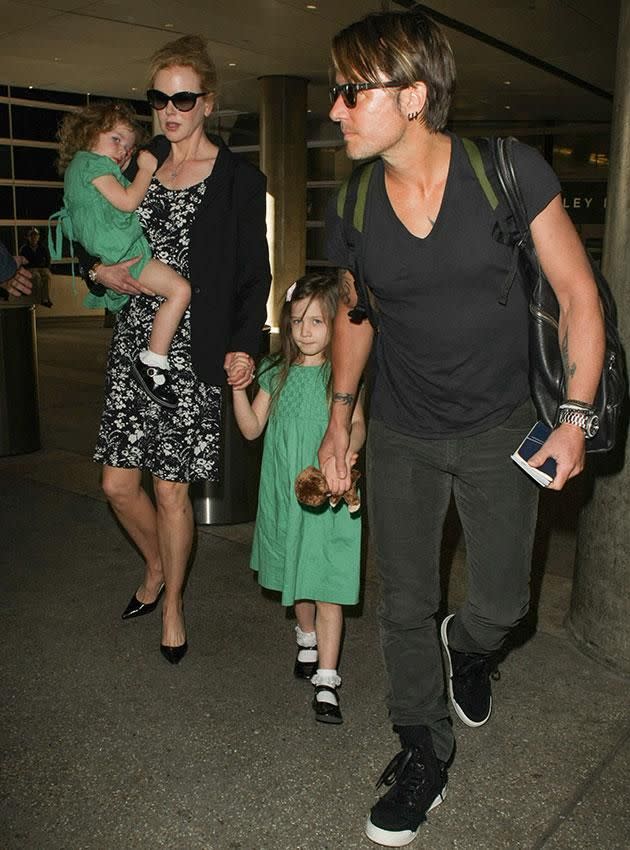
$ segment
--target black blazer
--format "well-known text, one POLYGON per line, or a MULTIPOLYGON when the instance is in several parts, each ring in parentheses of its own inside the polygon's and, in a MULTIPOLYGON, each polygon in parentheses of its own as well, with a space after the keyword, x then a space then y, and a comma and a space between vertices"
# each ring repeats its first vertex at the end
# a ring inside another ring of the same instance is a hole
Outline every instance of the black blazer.
POLYGON ((220 138, 211 136, 211 141, 219 147, 219 153, 205 194, 192 227, 189 258, 191 290, 191 342, 193 366, 197 375, 208 384, 219 385, 225 384, 224 359, 226 352, 243 351, 253 355, 259 353, 262 328, 266 317, 266 306, 271 280, 266 232, 266 178, 258 169, 246 160, 230 151, 220 138))
MULTIPOLYGON (((223 364, 226 352, 241 351, 254 355, 259 353, 262 329, 266 316, 266 306, 271 280, 266 232, 266 178, 257 168, 240 156, 231 152, 220 137, 209 136, 219 150, 207 189, 191 229, 189 264, 191 289, 191 351, 193 368, 199 378, 212 385, 223 385, 226 380, 223 364)), ((84 278, 95 294, 102 294, 105 288, 88 282, 87 271, 97 260, 74 243, 84 278)), ((161 165, 170 147, 164 138, 158 136, 150 144, 161 165)), ((136 165, 133 161, 125 175, 133 180, 136 165)))

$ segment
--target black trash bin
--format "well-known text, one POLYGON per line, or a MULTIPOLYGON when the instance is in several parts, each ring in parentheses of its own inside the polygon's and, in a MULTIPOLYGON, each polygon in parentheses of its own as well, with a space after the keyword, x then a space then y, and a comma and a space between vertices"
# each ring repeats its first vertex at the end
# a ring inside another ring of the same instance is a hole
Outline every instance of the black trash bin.
MULTIPOLYGON (((220 454, 220 480, 216 482, 207 481, 195 482, 191 485, 191 496, 196 524, 201 525, 224 525, 248 522, 255 519, 262 452, 262 437, 255 441, 248 441, 241 434, 234 416, 231 388, 225 387, 222 394, 222 432, 220 454)), ((269 353, 270 337, 270 328, 266 325, 261 333, 260 357, 269 353)))
POLYGON ((0 304, 0 457, 36 451, 41 447, 40 435, 36 335, 35 328, 35 306, 19 304, 0 304))

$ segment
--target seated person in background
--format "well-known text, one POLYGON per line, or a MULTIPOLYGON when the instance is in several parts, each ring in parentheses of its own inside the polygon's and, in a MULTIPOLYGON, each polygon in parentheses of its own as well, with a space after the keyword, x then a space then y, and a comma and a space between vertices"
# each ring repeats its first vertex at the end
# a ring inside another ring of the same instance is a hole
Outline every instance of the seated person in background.
POLYGON ((31 227, 27 234, 27 241, 19 248, 19 254, 26 259, 25 266, 32 274, 33 295, 39 304, 48 308, 53 306, 49 296, 50 273, 50 255, 46 244, 40 240, 40 232, 37 227, 31 227))

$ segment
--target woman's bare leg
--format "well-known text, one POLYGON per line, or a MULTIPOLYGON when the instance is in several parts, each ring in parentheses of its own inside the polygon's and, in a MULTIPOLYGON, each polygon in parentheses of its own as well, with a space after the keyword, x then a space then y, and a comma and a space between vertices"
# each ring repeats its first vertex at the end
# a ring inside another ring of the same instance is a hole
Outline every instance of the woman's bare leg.
POLYGON ((166 299, 160 306, 155 315, 148 347, 151 352, 162 355, 167 356, 173 337, 190 301, 190 284, 169 266, 155 259, 149 261, 140 274, 139 281, 158 295, 166 299))
POLYGON ((154 488, 157 504, 157 533, 159 549, 166 587, 162 612, 162 644, 171 647, 181 646, 186 640, 182 595, 187 566, 192 546, 194 525, 192 507, 189 497, 187 483, 165 481, 154 476, 154 488))
POLYGON ((138 600, 144 603, 150 603, 154 601, 161 585, 164 580, 158 543, 156 511, 148 495, 141 485, 141 470, 116 468, 104 464, 103 470, 102 487, 118 520, 134 542, 145 560, 145 574, 143 582, 136 593, 138 600))

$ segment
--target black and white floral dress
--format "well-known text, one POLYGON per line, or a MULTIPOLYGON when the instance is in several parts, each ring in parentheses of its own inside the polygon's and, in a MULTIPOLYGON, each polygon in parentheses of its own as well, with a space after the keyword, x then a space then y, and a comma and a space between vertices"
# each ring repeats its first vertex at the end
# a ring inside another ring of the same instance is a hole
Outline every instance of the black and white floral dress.
MULTIPOLYGON (((194 373, 191 360, 190 331, 190 308, 186 311, 171 345, 169 356, 173 386, 179 400, 177 409, 169 410, 150 400, 134 381, 130 371, 130 362, 139 351, 147 347, 155 312, 163 299, 141 295, 130 298, 126 306, 118 313, 107 365, 104 407, 94 457, 94 461, 115 467, 147 469, 159 479, 182 482, 218 479, 221 405, 221 388, 205 384, 194 373)), ((211 176, 206 181, 183 190, 166 189, 155 177, 137 212, 156 258, 168 264, 188 280, 190 230, 211 176)))

